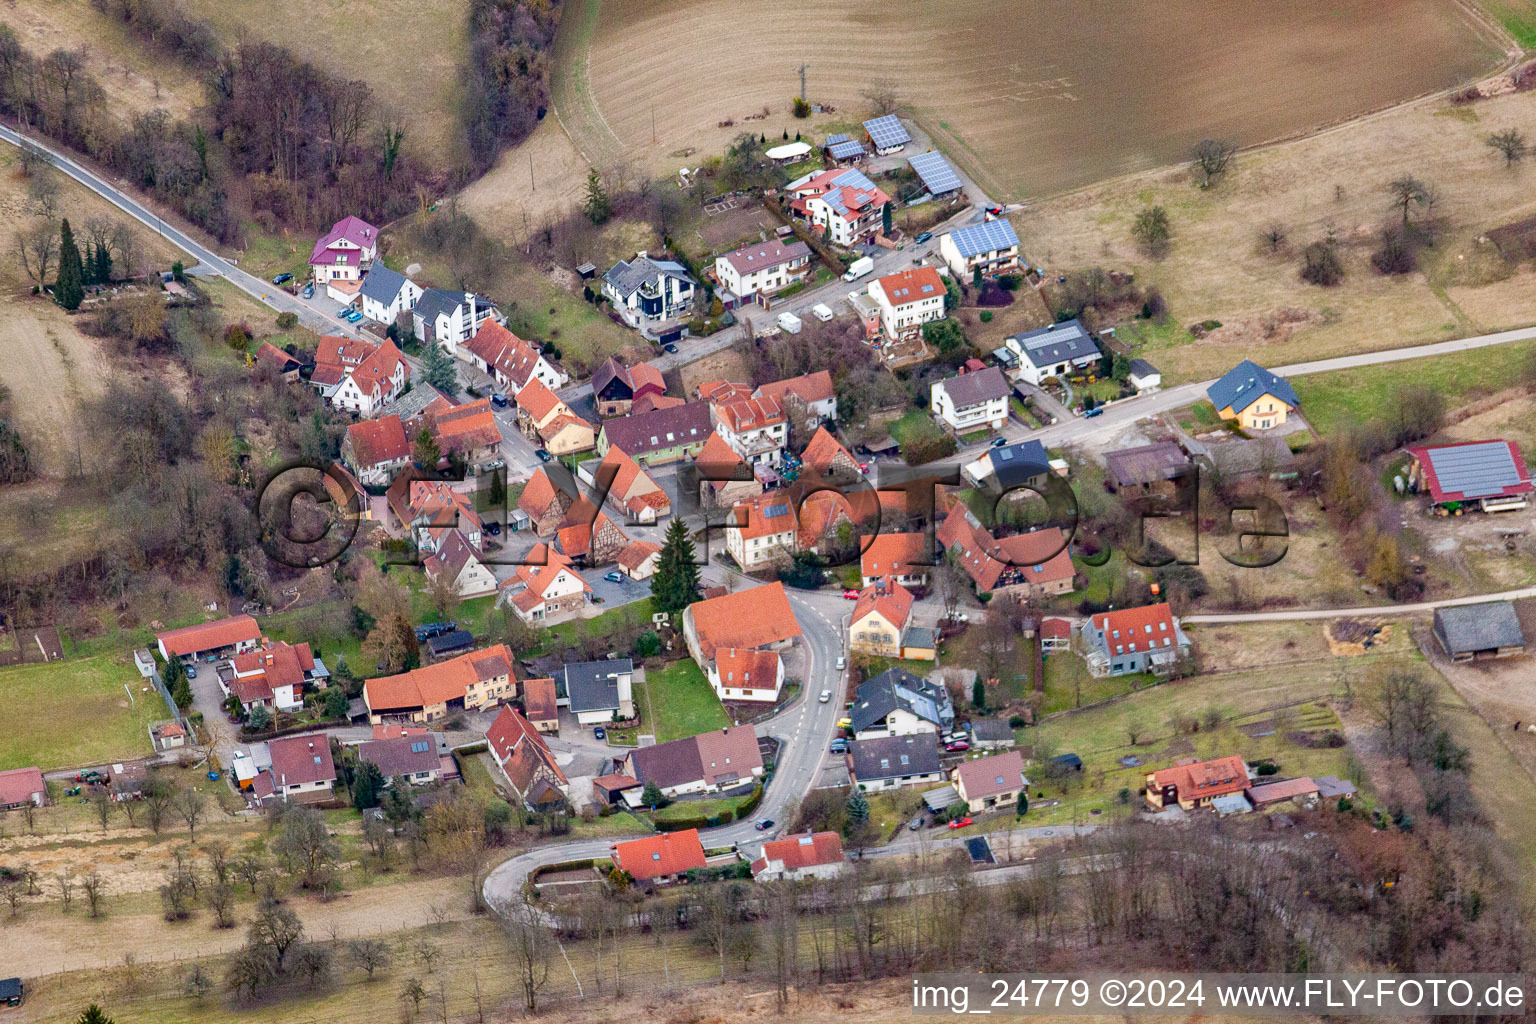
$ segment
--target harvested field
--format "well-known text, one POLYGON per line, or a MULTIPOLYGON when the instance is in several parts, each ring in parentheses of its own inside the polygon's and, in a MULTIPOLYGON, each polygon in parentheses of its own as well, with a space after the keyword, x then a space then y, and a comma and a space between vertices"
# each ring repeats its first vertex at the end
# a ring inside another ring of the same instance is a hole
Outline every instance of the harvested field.
POLYGON ((430 167, 441 170, 454 167, 461 152, 457 118, 457 69, 467 57, 467 3, 463 0, 333 0, 320 6, 296 0, 272 0, 259 4, 230 3, 225 0, 188 0, 182 5, 190 15, 208 20, 230 46, 244 33, 285 47, 334 76, 365 81, 382 107, 402 112, 405 122, 404 150, 430 167))
POLYGON ((557 53, 556 109, 579 147, 598 166, 636 159, 673 171, 680 161, 662 155, 690 147, 713 153, 743 127, 772 134, 804 127, 787 109, 798 88, 795 65, 808 62, 807 93, 812 102, 833 103, 844 120, 861 118, 868 104, 860 95, 874 80, 888 75, 940 146, 998 198, 1038 195, 1182 159, 1201 136, 1228 137, 1246 145, 1291 135, 1463 81, 1493 68, 1502 52, 1488 31, 1455 5, 1419 0, 1383 5, 1363 1, 1246 6, 1241 14, 1213 0, 1169 6, 1147 3, 1122 4, 1108 20, 1084 2, 1042 6, 974 1, 916 7, 896 20, 879 4, 843 0, 830 4, 796 0, 766 7, 748 0, 706 0, 691 5, 685 24, 665 0, 570 4, 557 53), (778 53, 772 69, 742 53, 778 53), (767 107, 767 119, 746 121, 767 107))

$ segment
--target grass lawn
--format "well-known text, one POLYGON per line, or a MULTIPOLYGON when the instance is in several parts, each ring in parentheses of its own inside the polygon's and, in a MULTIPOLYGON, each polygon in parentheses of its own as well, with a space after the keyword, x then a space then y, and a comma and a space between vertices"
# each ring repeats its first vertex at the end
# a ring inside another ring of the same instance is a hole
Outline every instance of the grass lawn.
POLYGON ((1402 388, 1425 387, 1442 395, 1448 408, 1453 408, 1513 384, 1514 368, 1521 366, 1536 347, 1536 343, 1524 342, 1501 346, 1494 350, 1479 350, 1291 378, 1305 416, 1320 435, 1327 436, 1345 425, 1389 418, 1402 388))
POLYGON ((902 417, 887 424, 892 438, 903 447, 923 438, 941 436, 943 432, 934 422, 927 408, 911 408, 902 417))
POLYGON ((650 823, 626 811, 622 811, 609 816, 596 818, 593 822, 587 822, 578 817, 571 818, 571 838, 593 838, 603 836, 630 836, 652 834, 654 830, 650 823))
POLYGON ((159 694, 122 655, 103 655, 86 659, 0 668, 0 769, 35 766, 45 770, 103 763, 150 753, 147 724, 168 717, 168 711, 159 694))
POLYGON ((647 669, 645 685, 638 687, 642 704, 642 731, 654 734, 658 743, 688 737, 714 729, 727 727, 731 724, 720 701, 711 688, 702 670, 690 659, 685 658, 671 663, 660 669, 647 669))
POLYGON ((1072 652, 1065 651, 1048 654, 1045 659, 1045 694, 1042 711, 1047 714, 1093 704, 1132 692, 1155 681, 1155 677, 1146 673, 1096 678, 1091 675, 1083 658, 1072 652))
POLYGON ((678 800, 654 812, 651 816, 657 823, 699 817, 709 818, 719 815, 726 811, 732 812, 733 818, 737 809, 751 799, 751 793, 743 796, 699 800, 678 800))
MULTIPOLYGON (((581 637, 601 637, 610 635, 635 623, 649 624, 654 608, 654 598, 648 597, 619 607, 590 618, 570 620, 547 628, 548 636, 538 649, 543 653, 554 651, 573 644, 581 637)), ((630 654, 629 650, 617 653, 630 654)))

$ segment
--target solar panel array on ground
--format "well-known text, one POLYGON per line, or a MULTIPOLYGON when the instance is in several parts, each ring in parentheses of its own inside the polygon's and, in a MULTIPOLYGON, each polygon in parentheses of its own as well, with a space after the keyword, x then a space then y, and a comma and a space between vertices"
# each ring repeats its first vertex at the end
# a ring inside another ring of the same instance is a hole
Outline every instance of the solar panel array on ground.
POLYGON ((886 115, 863 122, 863 126, 877 150, 901 146, 911 141, 910 136, 896 115, 886 115))
POLYGON ((936 152, 929 152, 909 158, 909 164, 922 180, 925 187, 934 195, 941 195, 961 189, 961 181, 940 153, 936 152))

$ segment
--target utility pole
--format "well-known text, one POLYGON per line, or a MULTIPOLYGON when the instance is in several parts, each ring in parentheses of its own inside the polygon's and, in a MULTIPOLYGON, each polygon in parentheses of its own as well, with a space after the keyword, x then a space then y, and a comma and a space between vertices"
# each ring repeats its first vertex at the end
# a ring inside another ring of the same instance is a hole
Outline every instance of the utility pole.
POLYGON ((803 102, 807 100, 806 91, 806 72, 808 68, 808 64, 802 63, 798 69, 800 80, 800 98, 803 102))
POLYGON ((536 192, 536 182, 534 177, 533 160, 532 152, 530 150, 529 155, 530 185, 531 191, 536 192))

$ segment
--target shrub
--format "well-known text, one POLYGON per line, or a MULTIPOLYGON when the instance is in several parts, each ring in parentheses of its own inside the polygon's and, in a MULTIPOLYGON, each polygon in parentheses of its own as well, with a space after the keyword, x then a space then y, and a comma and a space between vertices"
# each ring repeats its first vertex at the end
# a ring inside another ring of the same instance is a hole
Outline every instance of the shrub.
POLYGON ((298 326, 298 315, 292 311, 279 313, 276 318, 276 324, 279 329, 284 330, 290 330, 298 326))
POLYGON ((1304 281, 1324 287, 1334 287, 1343 281, 1344 271, 1334 244, 1328 241, 1316 241, 1307 246, 1303 253, 1301 276, 1304 281))
POLYGON ((997 279, 1000 286, 1007 291, 1016 291, 1022 284, 1023 279, 1021 274, 1004 274, 997 279))
POLYGON ((794 117, 802 119, 810 116, 811 112, 810 104, 804 98, 796 97, 793 102, 793 107, 792 112, 794 117))
POLYGON ((1394 224, 1383 228, 1380 237, 1380 247, 1372 254, 1371 261, 1377 272, 1386 275, 1397 275, 1410 273, 1417 269, 1417 254, 1415 248, 1400 226, 1394 224))
POLYGON ((980 322, 985 323, 989 323, 994 319, 994 314, 989 310, 984 310, 979 315, 980 322))
POLYGON ((1010 728, 1018 729, 1024 727, 1026 724, 1025 719, 1019 715, 1012 715, 1009 720, 1009 724, 1010 728))
POLYGON ((225 342, 231 349, 242 350, 247 348, 252 339, 251 329, 244 323, 232 323, 225 330, 225 342))

